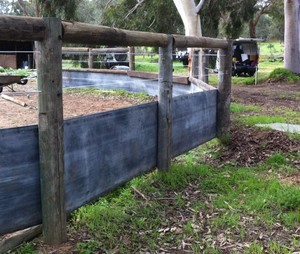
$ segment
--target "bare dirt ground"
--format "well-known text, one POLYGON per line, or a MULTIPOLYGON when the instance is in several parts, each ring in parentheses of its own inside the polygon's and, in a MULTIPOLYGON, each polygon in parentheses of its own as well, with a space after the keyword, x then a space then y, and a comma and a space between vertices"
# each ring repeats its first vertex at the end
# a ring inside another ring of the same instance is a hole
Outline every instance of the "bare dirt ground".
MULTIPOLYGON (((15 85, 14 88, 16 92, 11 92, 8 87, 4 87, 3 93, 20 101, 26 103, 25 107, 0 98, 0 107, 1 111, 0 120, 0 128, 20 127, 20 126, 36 124, 38 123, 38 92, 36 82, 34 80, 25 86, 15 85)), ((73 92, 68 92, 63 95, 64 113, 64 117, 65 119, 83 115, 90 114, 122 107, 126 107, 137 104, 138 102, 132 99, 116 98, 107 97, 73 92)))
MULTIPOLYGON (((277 152, 283 154, 291 152, 300 153, 300 142, 297 140, 289 138, 287 134, 283 132, 272 130, 262 130, 254 127, 238 126, 233 121, 231 129, 232 142, 226 149, 220 159, 220 161, 230 161, 239 166, 246 166, 264 162, 271 155, 277 152)), ((258 113, 260 115, 268 115, 281 114, 277 109, 284 112, 285 110, 291 111, 300 112, 300 83, 273 83, 269 81, 263 84, 255 86, 234 86, 232 92, 232 101, 238 103, 259 106, 261 107, 258 113)), ((295 166, 300 167, 300 160, 295 159, 292 162, 295 166)), ((257 112, 243 112, 242 115, 244 116, 257 114, 257 112)), ((232 119, 236 116, 233 114, 232 119)))
POLYGON ((268 81, 260 85, 242 86, 234 86, 232 90, 232 101, 239 103, 255 105, 259 106, 263 106, 270 110, 270 111, 274 111, 275 108, 282 107, 288 108, 293 110, 300 111, 300 83, 289 83, 279 82, 273 83, 270 81, 268 81))

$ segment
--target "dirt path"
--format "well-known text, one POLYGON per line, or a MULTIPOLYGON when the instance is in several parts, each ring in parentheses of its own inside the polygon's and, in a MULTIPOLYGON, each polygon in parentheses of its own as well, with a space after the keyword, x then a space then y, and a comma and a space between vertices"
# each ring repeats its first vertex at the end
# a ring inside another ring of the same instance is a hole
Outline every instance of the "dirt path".
POLYGON ((232 93, 232 101, 237 103, 248 104, 267 107, 266 108, 272 110, 278 107, 285 107, 293 110, 300 111, 300 83, 278 83, 266 82, 260 85, 240 86, 233 86, 232 93))

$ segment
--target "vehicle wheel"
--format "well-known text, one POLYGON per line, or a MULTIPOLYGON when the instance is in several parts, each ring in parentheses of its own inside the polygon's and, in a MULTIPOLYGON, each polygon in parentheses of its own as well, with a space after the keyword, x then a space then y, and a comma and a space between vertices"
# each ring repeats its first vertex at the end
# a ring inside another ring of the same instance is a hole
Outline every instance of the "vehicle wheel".
POLYGON ((24 78, 21 78, 19 82, 18 83, 18 84, 25 85, 27 84, 28 79, 24 78))
POLYGON ((251 78, 255 73, 255 71, 248 71, 248 74, 251 78))
POLYGON ((3 89, 3 87, 0 87, 0 93, 2 93, 3 89))

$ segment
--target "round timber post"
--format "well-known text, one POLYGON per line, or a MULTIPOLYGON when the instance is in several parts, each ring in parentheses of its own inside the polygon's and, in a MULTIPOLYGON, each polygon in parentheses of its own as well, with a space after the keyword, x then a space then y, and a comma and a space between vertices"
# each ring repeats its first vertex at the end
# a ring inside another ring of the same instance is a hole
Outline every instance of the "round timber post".
POLYGON ((158 169, 163 170, 169 170, 171 163, 172 136, 172 106, 173 100, 172 95, 173 85, 172 81, 173 73, 173 61, 172 57, 173 43, 173 36, 168 36, 168 45, 165 47, 159 47, 159 73, 158 80, 159 78, 158 108, 158 146, 157 165, 158 169))
POLYGON ((60 19, 56 18, 43 18, 46 27, 45 34, 45 38, 41 41, 36 43, 38 52, 37 59, 39 98, 39 138, 40 170, 41 194, 42 212, 43 234, 45 243, 50 245, 63 243, 67 240, 66 225, 66 214, 64 194, 64 140, 62 90, 62 27, 60 19))
POLYGON ((132 47, 129 47, 129 69, 132 71, 136 70, 135 69, 135 49, 132 45, 132 47))
POLYGON ((91 69, 93 68, 94 56, 91 48, 89 48, 88 51, 88 68, 91 69))
POLYGON ((201 75, 200 80, 202 80, 204 82, 208 84, 209 82, 208 61, 209 60, 208 57, 208 50, 206 49, 201 49, 201 58, 202 60, 200 61, 201 65, 201 75))
POLYGON ((228 46, 224 49, 220 49, 219 54, 219 61, 220 65, 218 75, 219 80, 218 87, 218 92, 217 113, 217 136, 221 141, 225 142, 229 138, 230 128, 230 112, 231 92, 231 88, 232 66, 232 41, 228 40, 228 46))
POLYGON ((199 73, 199 54, 200 50, 198 49, 191 49, 192 59, 192 77, 199 79, 200 74, 199 73))

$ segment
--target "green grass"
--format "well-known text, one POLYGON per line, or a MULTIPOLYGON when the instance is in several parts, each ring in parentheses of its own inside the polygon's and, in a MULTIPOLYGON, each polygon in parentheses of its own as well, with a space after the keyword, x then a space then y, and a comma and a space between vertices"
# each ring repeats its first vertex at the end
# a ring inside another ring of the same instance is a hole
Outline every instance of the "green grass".
MULTIPOLYGON (((238 116, 235 118, 239 123, 244 125, 253 126, 257 124, 264 124, 279 123, 300 124, 300 113, 295 111, 284 111, 279 115, 280 114, 274 115, 263 115, 243 116, 238 116)), ((234 106, 231 109, 231 111, 234 112, 233 110, 240 110, 234 106)))
POLYGON ((270 73, 269 78, 276 81, 282 81, 295 82, 300 80, 300 77, 294 73, 284 68, 276 68, 270 73))
POLYGON ((285 123, 285 118, 281 116, 277 115, 272 116, 268 115, 255 115, 253 116, 241 116, 236 118, 238 122, 244 125, 253 126, 257 124, 263 124, 280 123, 285 123))
POLYGON ((272 178, 264 180, 252 170, 248 168, 216 170, 204 165, 174 165, 171 172, 165 173, 156 172, 148 176, 134 180, 114 196, 113 194, 105 198, 100 199, 96 204, 80 209, 72 216, 78 226, 87 227, 95 236, 94 241, 98 242, 107 251, 119 246, 120 253, 127 253, 140 248, 139 243, 144 242, 151 252, 158 248, 158 244, 152 241, 158 237, 164 242, 168 242, 168 238, 179 242, 181 238, 191 236, 200 242, 202 240, 200 224, 192 219, 200 211, 205 214, 210 214, 209 209, 215 209, 221 211, 208 222, 213 232, 217 232, 221 229, 234 228, 240 228, 244 238, 249 237, 246 226, 241 225, 244 216, 254 217, 253 214, 263 220, 265 224, 271 227, 273 223, 280 223, 288 227, 292 227, 300 223, 300 218, 294 215, 300 211, 300 189, 283 185, 277 180, 272 178), (185 189, 189 188, 191 182, 196 190, 200 192, 202 197, 216 193, 211 200, 210 208, 196 205, 193 206, 194 213, 182 223, 182 235, 173 235, 168 232, 160 235, 162 228, 168 228, 175 224, 167 215, 169 204, 166 208, 163 202, 158 202, 155 198, 173 197, 175 201, 173 205, 176 209, 184 211, 188 207, 188 200, 184 197, 185 189), (149 201, 133 198, 132 185, 147 197, 149 201), (120 241, 124 233, 132 241, 130 247, 120 241))
MULTIPOLYGON (((259 233, 268 234, 279 224, 289 230, 298 226, 300 222, 300 188, 284 185, 271 175, 266 178, 266 173, 275 164, 286 165, 287 161, 276 155, 258 171, 254 168, 235 168, 215 169, 207 165, 195 164, 185 157, 181 164, 174 164, 170 172, 154 172, 144 176, 136 178, 119 189, 94 203, 80 208, 72 214, 70 232, 89 232, 88 238, 77 244, 77 252, 82 253, 95 253, 101 251, 110 253, 117 249, 117 253, 133 253, 145 251, 152 253, 163 247, 167 249, 170 244, 175 245, 192 238, 192 244, 190 248, 195 251, 201 249, 201 253, 223 253, 212 245, 218 235, 222 234, 234 241, 247 241, 250 246, 244 248, 245 253, 255 253, 262 245, 254 239, 252 230, 262 227, 259 233), (211 238, 211 242, 206 240, 207 232, 211 238), (187 196, 187 193, 195 193, 191 196, 187 196)), ((275 249, 293 252, 297 250, 299 242, 295 240, 294 242, 286 242, 282 244, 276 241, 271 241, 266 244, 265 248, 269 250, 275 249)), ((22 248, 28 250, 28 244, 22 248)), ((18 252, 22 253, 35 253, 33 252, 18 252)))
POLYGON ((237 103, 231 103, 231 108, 230 106, 231 113, 239 113, 253 111, 260 111, 261 109, 261 107, 257 106, 249 105, 245 105, 237 103))
POLYGON ((68 88, 64 89, 65 94, 66 93, 74 93, 89 94, 106 97, 110 97, 128 99, 133 99, 138 101, 141 102, 151 101, 153 98, 153 96, 151 96, 143 92, 136 92, 138 93, 129 92, 120 89, 114 90, 103 90, 96 88, 68 88))
POLYGON ((260 53, 260 54, 262 57, 263 58, 271 58, 271 59, 275 57, 276 56, 283 56, 284 52, 284 47, 283 43, 277 42, 279 41, 275 41, 273 42, 263 42, 259 43, 260 53))
POLYGON ((31 72, 30 70, 22 69, 16 69, 8 68, 4 68, 0 66, 0 74, 16 75, 28 76, 32 73, 31 72))

